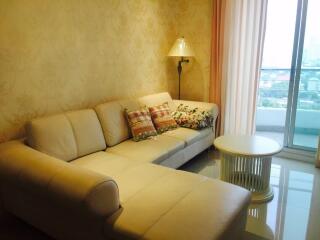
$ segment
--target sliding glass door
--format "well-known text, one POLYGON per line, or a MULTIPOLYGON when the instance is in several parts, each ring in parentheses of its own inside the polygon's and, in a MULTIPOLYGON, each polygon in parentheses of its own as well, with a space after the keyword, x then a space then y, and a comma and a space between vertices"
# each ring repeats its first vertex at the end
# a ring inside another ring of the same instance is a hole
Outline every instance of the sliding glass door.
POLYGON ((268 0, 268 7, 267 22, 262 67, 260 77, 259 90, 256 120, 257 134, 273 138, 285 147, 297 149, 308 150, 314 151, 317 146, 317 141, 320 131, 320 21, 320 0, 268 0))
POLYGON ((320 131, 320 37, 319 18, 320 0, 299 0, 298 4, 296 22, 295 36, 290 77, 288 105, 286 123, 286 136, 285 143, 288 147, 306 150, 316 150, 318 138, 320 131))
POLYGON ((298 0, 269 0, 268 5, 266 29, 264 45, 263 58, 259 86, 259 90, 256 119, 256 124, 257 134, 260 135, 272 138, 277 141, 282 145, 284 141, 284 137, 288 99, 292 55, 295 36, 295 26, 298 0))

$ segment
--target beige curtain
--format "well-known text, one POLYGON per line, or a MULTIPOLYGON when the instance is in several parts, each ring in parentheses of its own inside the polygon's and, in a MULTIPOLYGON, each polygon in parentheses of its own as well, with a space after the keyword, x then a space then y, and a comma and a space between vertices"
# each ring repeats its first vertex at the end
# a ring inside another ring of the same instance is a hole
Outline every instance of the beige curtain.
MULTIPOLYGON (((214 103, 218 105, 219 109, 221 109, 222 100, 221 95, 222 61, 223 63, 222 57, 224 37, 224 31, 225 5, 225 0, 214 0, 213 3, 212 26, 212 30, 211 53, 211 79, 209 87, 209 101, 214 103)), ((219 114, 216 124, 216 135, 218 136, 220 135, 221 121, 221 114, 219 114)))
MULTIPOLYGON (((223 28, 216 30, 213 22, 213 40, 219 34, 218 40, 223 42, 216 43, 217 40, 213 41, 212 54, 213 55, 212 64, 210 99, 213 102, 217 101, 220 106, 221 125, 220 130, 220 134, 253 134, 255 130, 255 116, 257 92, 261 62, 267 9, 267 0, 225 0, 219 2, 224 2, 225 6, 221 10, 223 28), (220 49, 214 53, 217 44, 220 49), (217 57, 219 61, 214 60, 217 57)), ((214 1, 215 6, 218 1, 214 1)))

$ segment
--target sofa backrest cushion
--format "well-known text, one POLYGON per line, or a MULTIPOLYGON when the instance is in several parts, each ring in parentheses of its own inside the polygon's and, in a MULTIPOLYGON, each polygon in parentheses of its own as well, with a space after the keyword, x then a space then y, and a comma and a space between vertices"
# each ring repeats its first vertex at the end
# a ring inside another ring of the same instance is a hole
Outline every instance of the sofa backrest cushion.
POLYGON ((153 94, 142 97, 141 96, 138 100, 141 106, 152 107, 160 105, 167 102, 171 111, 175 111, 176 109, 176 107, 171 97, 168 92, 163 92, 161 93, 153 94))
POLYGON ((79 157, 95 152, 106 149, 106 145, 104 137, 101 126, 95 111, 92 109, 87 109, 85 110, 67 112, 66 115, 70 122, 74 131, 75 140, 77 144, 78 154, 77 152, 77 157, 79 157))
POLYGON ((70 161, 76 158, 95 152, 102 150, 106 148, 101 127, 95 112, 91 109, 85 109, 52 116, 35 119, 27 123, 26 128, 28 145, 39 151, 60 159, 66 161, 70 161))
POLYGON ((77 157, 77 146, 75 140, 74 135, 71 124, 67 117, 63 114, 36 119, 31 121, 27 123, 26 127, 27 137, 27 141, 28 145, 35 149, 39 151, 66 161, 69 161, 77 157))
POLYGON ((101 124, 106 142, 108 146, 113 146, 121 142, 126 140, 131 137, 130 129, 128 125, 127 120, 125 116, 125 109, 131 110, 135 110, 139 109, 139 105, 138 101, 134 100, 124 100, 118 101, 109 102, 97 105, 95 108, 97 114, 101 124))

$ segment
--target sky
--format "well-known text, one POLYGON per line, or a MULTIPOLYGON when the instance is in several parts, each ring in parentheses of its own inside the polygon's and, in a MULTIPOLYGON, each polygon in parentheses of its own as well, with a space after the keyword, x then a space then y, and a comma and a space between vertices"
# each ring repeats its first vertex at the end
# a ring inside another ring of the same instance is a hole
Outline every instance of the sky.
MULTIPOLYGON (((297 7, 297 0, 268 0, 268 7, 266 31, 264 46, 263 61, 262 66, 269 68, 273 67, 278 68, 290 68, 292 55, 297 7)), ((319 12, 320 8, 320 0, 308 0, 308 6, 307 19, 305 36, 304 53, 303 57, 305 61, 303 62, 310 62, 310 60, 316 60, 320 61, 320 16, 319 12)))

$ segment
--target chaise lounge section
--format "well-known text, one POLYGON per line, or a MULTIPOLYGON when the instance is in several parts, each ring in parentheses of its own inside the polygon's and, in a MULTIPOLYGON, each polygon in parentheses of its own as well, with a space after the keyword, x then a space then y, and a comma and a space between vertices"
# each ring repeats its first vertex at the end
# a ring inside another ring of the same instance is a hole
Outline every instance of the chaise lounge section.
MULTIPOLYGON (((214 138, 214 129, 196 130, 181 128, 167 132, 154 138, 138 142, 133 142, 123 112, 125 108, 132 109, 142 106, 151 106, 167 102, 173 111, 181 101, 172 100, 168 93, 161 93, 134 100, 122 100, 101 104, 92 109, 80 110, 33 120, 27 124, 27 140, 15 140, 0 145, 0 178, 1 201, 4 209, 29 223, 56 239, 210 239, 240 239, 244 231, 248 205, 250 201, 250 193, 245 189, 217 180, 175 169, 210 146, 214 138)), ((191 105, 210 110, 215 118, 218 110, 214 104, 195 102, 186 102, 191 105)))

